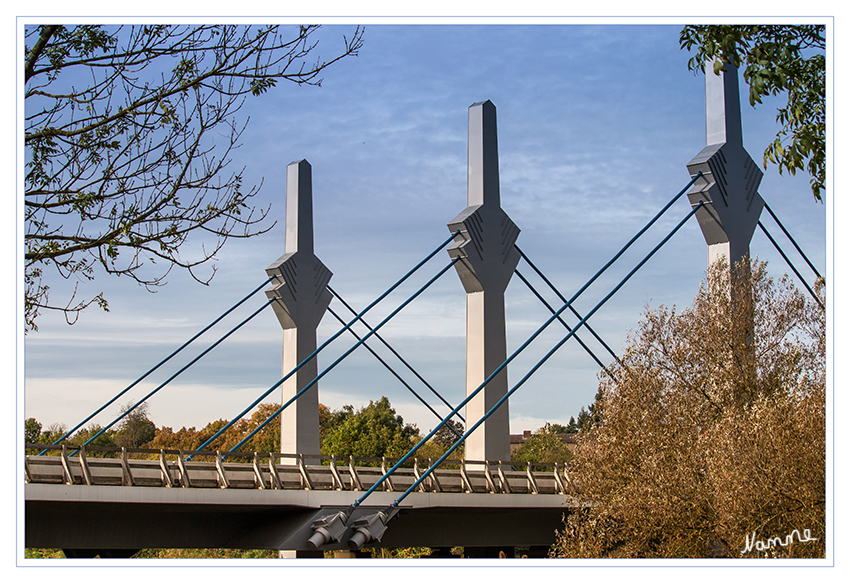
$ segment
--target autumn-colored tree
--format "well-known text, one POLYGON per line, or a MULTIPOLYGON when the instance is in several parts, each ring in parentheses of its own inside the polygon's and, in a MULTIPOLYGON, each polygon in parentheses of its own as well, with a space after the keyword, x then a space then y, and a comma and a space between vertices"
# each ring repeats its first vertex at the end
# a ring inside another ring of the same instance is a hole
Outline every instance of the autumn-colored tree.
MULTIPOLYGON (((157 429, 155 437, 143 447, 157 449, 181 449, 185 451, 194 450, 204 443, 227 424, 226 420, 222 419, 209 423, 200 430, 184 427, 175 432, 170 426, 157 429)), ((262 403, 249 419, 240 419, 205 449, 228 451, 269 418, 277 408, 275 404, 262 403)), ((280 452, 280 419, 279 415, 240 448, 244 451, 265 453, 280 452)))
POLYGON ((320 439, 328 427, 329 420, 331 416, 331 409, 325 405, 320 402, 318 406, 319 418, 319 423, 320 439))
POLYGON ((192 450, 203 442, 199 437, 199 433, 195 427, 187 428, 185 426, 175 432, 171 427, 164 426, 157 429, 154 437, 149 443, 145 444, 147 448, 160 449, 192 450))
POLYGON ((764 263, 738 265, 734 276, 720 264, 711 267, 692 307, 679 312, 665 307, 647 311, 638 329, 630 338, 620 364, 613 366, 618 383, 602 378, 604 424, 581 435, 570 470, 572 492, 588 505, 567 517, 552 554, 564 557, 753 557, 757 556, 823 557, 825 545, 825 312, 793 287, 787 276, 776 280, 769 278, 764 263), (796 530, 818 540, 763 549, 747 548, 747 542, 785 538, 796 530), (752 303, 740 311, 740 293, 730 293, 730 281, 746 283, 748 277, 752 303))

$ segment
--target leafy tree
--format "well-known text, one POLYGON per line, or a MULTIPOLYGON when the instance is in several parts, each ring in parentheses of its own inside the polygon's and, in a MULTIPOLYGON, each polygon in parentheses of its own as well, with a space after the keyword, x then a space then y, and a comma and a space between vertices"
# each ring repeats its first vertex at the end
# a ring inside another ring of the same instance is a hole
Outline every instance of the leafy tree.
MULTIPOLYGON (((26 419, 24 425, 24 443, 40 443, 42 424, 32 417, 26 419)), ((26 455, 38 453, 38 451, 33 449, 25 449, 25 453, 26 455)))
POLYGON ((812 192, 816 200, 822 200, 821 193, 825 187, 825 27, 821 25, 750 25, 744 26, 722 25, 692 25, 684 27, 680 35, 680 46, 690 51, 695 48, 696 54, 688 62, 689 69, 700 72, 709 64, 713 64, 713 72, 718 75, 724 63, 732 63, 736 68, 745 65, 743 75, 750 88, 749 102, 754 107, 767 95, 787 94, 787 104, 779 109, 776 118, 781 127, 775 139, 764 151, 764 167, 770 162, 777 164, 781 174, 785 169, 792 174, 804 169, 810 174, 812 192))
POLYGON ((321 453, 327 455, 365 457, 400 457, 409 451, 418 432, 414 426, 405 423, 402 417, 396 414, 386 396, 377 401, 370 401, 369 405, 352 413, 342 412, 343 421, 327 429, 321 444, 321 453))
POLYGON ((313 59, 317 27, 144 25, 122 27, 93 25, 39 25, 25 29, 25 329, 37 330, 36 319, 41 309, 61 310, 70 324, 93 302, 105 310, 109 307, 102 293, 82 301, 76 299, 78 281, 94 279, 97 264, 107 273, 130 278, 149 289, 162 283, 173 266, 186 269, 197 281, 207 284, 215 270, 201 276, 196 269, 211 260, 229 237, 252 237, 272 227, 260 227, 268 212, 248 206, 258 187, 244 188, 241 171, 228 169, 230 152, 237 147, 246 123, 237 117, 247 95, 261 95, 283 80, 302 85, 321 85, 320 73, 329 65, 357 53, 362 44, 362 30, 358 27, 336 55, 328 60, 313 59), (49 299, 48 268, 66 279, 77 280, 69 299, 49 299), (193 232, 206 246, 190 254, 180 250, 193 232))
POLYGON ((602 378, 604 423, 580 437, 570 468, 572 493, 588 504, 568 517, 554 550, 559 557, 644 557, 757 556, 757 552, 742 554, 747 536, 762 540, 808 529, 817 541, 776 548, 770 556, 823 557, 825 545, 825 312, 794 288, 787 276, 775 281, 767 276, 765 264, 737 265, 738 274, 718 264, 711 267, 692 307, 679 312, 663 307, 647 312, 615 370, 618 383, 602 378), (749 287, 753 304, 742 311, 730 290, 732 280, 749 287), (749 353, 750 362, 738 357, 749 353))
POLYGON ((553 433, 560 434, 564 434, 571 433, 569 426, 565 426, 560 424, 554 423, 547 424, 553 433))
POLYGON ((583 406, 579 412, 578 418, 571 417, 567 427, 557 426, 563 429, 562 433, 576 433, 589 430, 602 425, 602 405, 601 401, 603 396, 601 386, 597 391, 593 402, 586 408, 583 406))
MULTIPOLYGON (((66 433, 66 425, 59 423, 52 424, 42 432, 42 424, 34 418, 26 418, 24 426, 26 443, 50 444, 66 433)), ((102 427, 96 424, 92 424, 80 430, 71 438, 66 441, 69 446, 79 446, 101 431, 102 427)), ((115 447, 115 431, 111 430, 103 433, 89 445, 99 447, 115 447)), ((27 449, 26 454, 36 454, 41 451, 37 449, 27 449)), ((57 451, 47 452, 47 455, 58 455, 57 451)), ((97 457, 103 454, 94 452, 89 455, 97 457)))
POLYGON ((445 452, 459 439, 458 435, 463 435, 465 430, 462 422, 450 418, 434 435, 430 440, 445 452))
POLYGON ((156 429, 154 438, 145 445, 152 449, 173 449, 192 450, 204 442, 198 438, 198 432, 195 427, 187 428, 185 426, 176 432, 170 427, 164 426, 156 429))
POLYGON ((31 558, 41 559, 58 558, 65 558, 64 552, 60 549, 42 549, 26 548, 25 551, 24 557, 28 559, 31 558))
POLYGON ((557 431, 552 424, 547 423, 544 427, 540 428, 511 453, 511 461, 518 464, 524 464, 528 462, 551 463, 567 463, 573 458, 572 453, 560 436, 565 432, 557 431))
MULTIPOLYGON (((227 420, 222 419, 209 423, 198 431, 195 427, 188 428, 184 427, 175 432, 170 426, 156 429, 154 438, 144 446, 155 449, 170 449, 195 450, 227 424, 227 420)), ((268 403, 262 403, 250 418, 239 420, 206 449, 228 451, 269 418, 278 406, 268 403)), ((278 416, 247 442, 241 449, 245 451, 256 451, 261 453, 280 452, 280 417, 278 416)), ((239 461, 240 457, 232 460, 239 461)))
MULTIPOLYGON (((75 433, 67 442, 70 445, 82 445, 99 433, 103 428, 98 424, 91 424, 75 433)), ((88 446, 99 447, 115 447, 120 445, 116 443, 118 432, 110 429, 97 436, 88 446)), ((95 457, 110 457, 110 453, 96 452, 92 452, 88 455, 95 457)), ((127 447, 137 447, 133 445, 124 445, 127 447)))
POLYGON ((39 438, 41 435, 42 424, 38 422, 35 418, 27 418, 25 421, 24 428, 25 436, 24 434, 25 443, 39 443, 39 438))
POLYGON ((122 414, 130 410, 120 423, 119 428, 114 437, 114 443, 116 447, 138 448, 142 446, 153 439, 156 433, 156 426, 148 417, 148 407, 147 403, 143 403, 134 408, 131 402, 121 407, 122 414))
POLYGON ((319 412, 319 422, 320 436, 323 435, 324 431, 327 427, 328 420, 330 416, 331 412, 330 408, 321 403, 320 402, 318 406, 319 412))
POLYGON ((345 405, 340 409, 333 411, 321 404, 319 406, 320 438, 324 438, 327 432, 335 429, 355 413, 352 405, 345 405))
POLYGON ((392 558, 405 559, 412 558, 410 559, 428 558, 432 552, 431 547, 416 547, 394 548, 374 548, 364 549, 371 553, 372 558, 378 558, 387 559, 392 558))
MULTIPOLYGON (((249 419, 242 419, 237 422, 223 435, 224 443, 217 448, 230 450, 269 418, 279 405, 268 403, 262 403, 249 419)), ((280 453, 280 440, 281 426, 280 415, 268 424, 240 448, 245 451, 256 451, 262 453, 280 453)))
POLYGON ((66 433, 67 429, 64 423, 52 423, 46 430, 42 431, 39 437, 39 441, 45 444, 53 442, 66 433))
POLYGON ((587 429, 590 429, 590 413, 583 406, 580 411, 577 419, 575 425, 577 432, 587 429))
MULTIPOLYGON (((431 439, 422 445, 416 452, 415 457, 422 459, 429 459, 436 460, 448 451, 455 443, 459 437, 449 428, 449 424, 461 436, 464 432, 464 426, 462 422, 451 419, 440 428, 431 439)), ((460 444, 448 457, 445 461, 454 460, 462 460, 464 457, 464 444, 460 444)), ((416 437, 421 440, 421 435, 416 437)))

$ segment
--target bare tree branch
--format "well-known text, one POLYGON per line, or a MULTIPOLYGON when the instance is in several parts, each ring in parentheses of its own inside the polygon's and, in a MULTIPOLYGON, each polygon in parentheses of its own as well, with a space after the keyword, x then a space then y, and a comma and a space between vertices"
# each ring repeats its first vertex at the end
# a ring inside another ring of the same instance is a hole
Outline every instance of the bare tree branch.
POLYGON ((199 282, 208 283, 215 270, 203 277, 194 269, 209 262, 228 239, 252 237, 268 231, 274 225, 266 225, 268 209, 253 208, 250 203, 260 186, 243 186, 243 170, 230 170, 230 155, 238 145, 248 120, 237 120, 245 98, 264 94, 282 80, 301 85, 321 85, 320 72, 337 61, 356 54, 363 43, 363 30, 357 26, 330 60, 315 59, 317 26, 132 26, 126 27, 50 25, 28 28, 26 38, 34 44, 25 52, 25 130, 26 166, 24 204, 25 222, 25 328, 33 330, 40 309, 57 309, 75 315, 93 303, 108 308, 102 293, 87 301, 76 302, 76 287, 69 303, 49 301, 46 267, 66 279, 92 280, 97 266, 109 274, 125 276, 148 288, 162 284, 173 266, 185 269, 199 282), (187 258, 180 254, 189 237, 210 242, 197 257, 187 258))

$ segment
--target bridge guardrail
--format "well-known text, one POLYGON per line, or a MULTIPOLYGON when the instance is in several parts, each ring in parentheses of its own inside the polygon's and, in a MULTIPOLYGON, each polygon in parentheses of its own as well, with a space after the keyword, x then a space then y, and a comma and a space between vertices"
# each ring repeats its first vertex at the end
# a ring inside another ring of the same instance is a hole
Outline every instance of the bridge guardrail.
MULTIPOLYGON (((27 483, 46 483, 97 486, 133 486, 156 487, 363 491, 372 486, 399 458, 357 458, 339 459, 334 456, 310 456, 298 454, 225 452, 204 450, 142 449, 33 444, 27 443, 26 449, 48 450, 46 455, 26 455, 25 460, 25 478, 27 483)), ((569 478, 564 464, 530 463, 522 470, 513 467, 510 462, 448 460, 418 487, 419 492, 565 494, 569 478)), ((404 491, 430 467, 434 461, 414 458, 409 466, 400 468, 383 484, 384 491, 404 491)))

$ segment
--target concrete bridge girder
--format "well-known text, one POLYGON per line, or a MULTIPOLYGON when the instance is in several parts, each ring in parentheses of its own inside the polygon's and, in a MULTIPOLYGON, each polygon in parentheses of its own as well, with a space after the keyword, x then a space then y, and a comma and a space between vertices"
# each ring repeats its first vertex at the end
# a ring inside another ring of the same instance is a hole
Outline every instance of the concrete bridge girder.
MULTIPOLYGON (((314 550, 307 542, 313 533, 313 522, 348 508, 353 500, 350 492, 155 488, 143 487, 109 487, 51 484, 26 484, 25 546, 40 548, 111 549, 166 548, 221 548, 314 550)), ((570 499, 558 494, 510 494, 424 493, 416 492, 409 496, 377 546, 390 547, 421 546, 439 547, 546 546, 553 544, 555 530, 562 526, 562 516, 577 504, 570 499)), ((398 494, 391 492, 375 492, 369 499, 370 505, 355 509, 348 524, 388 506, 398 494)), ((339 542, 323 546, 321 550, 346 550, 351 531, 339 542)))

